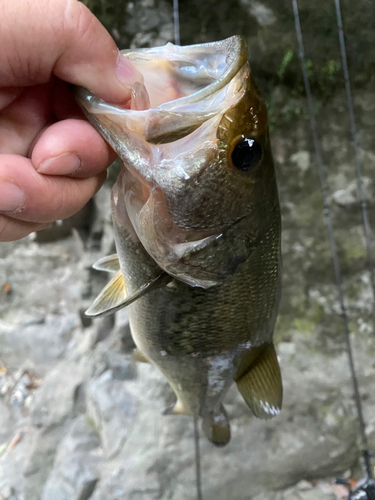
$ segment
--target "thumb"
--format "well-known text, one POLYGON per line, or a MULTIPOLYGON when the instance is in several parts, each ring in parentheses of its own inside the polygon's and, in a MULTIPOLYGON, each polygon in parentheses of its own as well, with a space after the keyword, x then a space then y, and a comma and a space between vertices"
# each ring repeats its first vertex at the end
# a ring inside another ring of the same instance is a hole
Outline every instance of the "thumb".
POLYGON ((66 22, 61 36, 64 48, 53 69, 53 73, 58 77, 70 83, 84 87, 108 102, 119 103, 130 99, 132 84, 137 81, 143 81, 143 77, 127 58, 119 52, 112 38, 103 26, 87 7, 80 2, 75 0, 70 3, 69 13, 66 10, 66 22))
POLYGON ((0 59, 0 87, 4 89, 48 83, 53 74, 72 84, 83 86, 108 102, 120 103, 130 98, 131 86, 135 81, 142 81, 142 77, 126 57, 120 54, 112 38, 96 17, 82 3, 75 0, 12 0, 11 2, 0 0, 0 38, 1 42, 0 59))

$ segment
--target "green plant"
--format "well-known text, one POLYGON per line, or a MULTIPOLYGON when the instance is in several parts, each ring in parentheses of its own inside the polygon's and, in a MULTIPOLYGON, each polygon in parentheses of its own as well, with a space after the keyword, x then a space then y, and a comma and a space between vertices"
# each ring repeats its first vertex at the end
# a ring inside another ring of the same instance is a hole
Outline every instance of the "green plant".
POLYGON ((281 79, 283 76, 288 66, 292 60, 294 55, 294 53, 292 50, 288 49, 284 54, 283 59, 277 72, 278 77, 281 79))

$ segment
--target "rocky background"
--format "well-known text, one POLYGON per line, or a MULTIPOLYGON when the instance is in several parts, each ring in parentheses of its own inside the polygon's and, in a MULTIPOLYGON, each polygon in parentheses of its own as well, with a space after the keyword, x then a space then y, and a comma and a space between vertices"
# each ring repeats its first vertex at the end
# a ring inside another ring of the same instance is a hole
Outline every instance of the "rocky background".
MULTIPOLYGON (((160 414, 173 398, 169 387, 153 366, 135 363, 130 356, 133 347, 125 311, 92 323, 81 315, 107 278, 90 267, 97 258, 113 251, 109 197, 115 167, 103 188, 82 212, 70 219, 18 242, 0 244, 0 500, 196 500, 193 422, 187 417, 165 417, 160 414)), ((274 154, 276 160, 283 219, 283 250, 284 268, 283 295, 276 331, 276 341, 286 391, 282 416, 267 422, 254 419, 234 389, 228 396, 226 404, 232 424, 232 441, 225 449, 216 449, 202 438, 203 500, 332 500, 345 497, 345 487, 332 485, 332 478, 338 475, 358 479, 362 477, 358 427, 328 239, 322 213, 322 198, 316 169, 298 58, 291 3, 283 0, 180 0, 181 34, 182 44, 210 41, 239 33, 247 39, 252 71, 268 103, 274 154)), ((367 263, 361 213, 357 192, 333 1, 298 1, 319 128, 327 174, 351 334, 370 445, 375 449, 375 339, 372 319, 373 299, 367 263)), ((365 190, 372 227, 375 223, 375 98, 374 75, 375 9, 371 0, 342 1, 365 190)), ((86 0, 87 5, 98 15, 121 47, 158 45, 173 40, 172 2, 160 0, 86 0)))

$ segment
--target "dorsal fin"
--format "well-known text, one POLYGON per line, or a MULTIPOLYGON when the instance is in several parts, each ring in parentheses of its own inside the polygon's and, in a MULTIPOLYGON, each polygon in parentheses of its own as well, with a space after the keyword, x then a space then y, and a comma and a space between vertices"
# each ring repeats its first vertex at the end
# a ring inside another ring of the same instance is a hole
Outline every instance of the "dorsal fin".
POLYGON ((95 263, 92 267, 97 270, 102 271, 113 272, 117 272, 120 268, 119 259, 117 254, 113 254, 102 258, 95 262, 95 263))
POLYGON ((245 401, 256 417, 263 419, 269 419, 279 414, 282 406, 282 383, 280 370, 274 346, 273 344, 268 344, 245 373, 240 378, 236 380, 237 386, 245 401))
POLYGON ((104 288, 85 313, 85 316, 90 317, 102 317, 113 313, 129 305, 139 298, 145 295, 151 291, 165 285, 170 282, 172 278, 167 273, 163 272, 157 277, 146 283, 131 295, 127 296, 126 290, 121 270, 119 270, 114 277, 104 288))

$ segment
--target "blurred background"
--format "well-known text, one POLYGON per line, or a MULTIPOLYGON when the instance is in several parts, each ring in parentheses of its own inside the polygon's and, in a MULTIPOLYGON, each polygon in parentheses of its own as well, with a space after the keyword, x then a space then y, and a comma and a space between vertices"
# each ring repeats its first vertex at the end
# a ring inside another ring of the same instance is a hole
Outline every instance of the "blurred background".
MULTIPOLYGON (((92 323, 82 314, 108 278, 90 268, 99 257, 114 252, 110 210, 110 190, 119 167, 114 164, 102 189, 79 214, 18 242, 0 244, 0 500, 196 500, 193 419, 186 417, 164 417, 160 414, 173 400, 171 389, 154 367, 131 361, 132 341, 125 311, 92 323)), ((255 420, 235 390, 229 392, 225 403, 231 420, 232 441, 222 450, 201 439, 203 500, 332 500, 345 497, 346 488, 332 484, 332 478, 340 474, 354 481, 362 477, 359 432, 327 232, 324 222, 322 196, 317 172, 300 65, 291 0, 180 0, 181 44, 202 43, 240 34, 247 40, 252 73, 268 105, 270 129, 278 179, 283 221, 283 291, 275 338, 284 381, 284 409, 279 417, 270 421, 255 420)), ((373 301, 357 187, 335 13, 334 0, 298 1, 309 74, 327 178, 353 346, 370 445, 375 449, 375 333, 372 321, 373 301)), ((364 187, 372 228, 375 223, 375 7, 372 0, 341 1, 364 187)), ((120 48, 156 46, 173 40, 173 9, 171 0, 84 0, 111 33, 120 48)))

